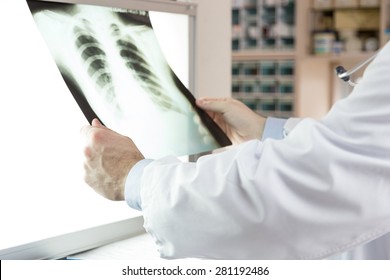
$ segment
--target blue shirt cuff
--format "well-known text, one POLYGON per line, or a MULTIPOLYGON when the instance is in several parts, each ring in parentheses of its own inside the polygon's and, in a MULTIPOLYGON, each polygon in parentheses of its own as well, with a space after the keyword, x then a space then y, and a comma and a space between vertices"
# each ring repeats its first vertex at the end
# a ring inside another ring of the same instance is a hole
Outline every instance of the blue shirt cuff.
POLYGON ((267 138, 278 139, 282 139, 285 137, 284 134, 284 126, 287 120, 288 119, 282 119, 278 118, 268 117, 265 124, 264 131, 263 129, 262 141, 266 140, 267 138))
POLYGON ((125 199, 128 205, 132 208, 140 211, 142 210, 141 203, 141 178, 145 167, 153 161, 154 160, 148 159, 144 159, 135 164, 128 174, 125 184, 125 199))

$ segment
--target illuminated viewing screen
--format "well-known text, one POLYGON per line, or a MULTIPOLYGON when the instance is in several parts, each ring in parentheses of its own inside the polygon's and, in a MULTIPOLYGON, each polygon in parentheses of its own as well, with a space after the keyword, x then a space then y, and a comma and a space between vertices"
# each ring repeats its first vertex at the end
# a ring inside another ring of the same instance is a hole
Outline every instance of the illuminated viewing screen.
POLYGON ((167 154, 189 154, 198 150, 212 149, 220 145, 213 131, 213 124, 193 107, 193 98, 178 79, 187 85, 189 80, 188 49, 188 29, 190 15, 161 12, 126 11, 96 6, 74 5, 22 0, 2 0, 0 12, 0 62, 1 91, 0 112, 1 125, 0 150, 0 250, 92 227, 119 221, 140 215, 139 211, 132 210, 123 202, 112 202, 96 194, 83 180, 83 149, 85 142, 79 131, 95 114, 106 125, 132 138, 147 158, 167 154))
POLYGON ((65 81, 80 107, 90 122, 96 116, 108 127, 131 137, 146 157, 153 158, 169 155, 181 156, 205 152, 230 144, 229 140, 209 118, 205 113, 196 108, 193 96, 173 72, 166 60, 156 37, 147 11, 96 6, 54 3, 27 0, 35 21, 44 38, 57 65, 65 81))

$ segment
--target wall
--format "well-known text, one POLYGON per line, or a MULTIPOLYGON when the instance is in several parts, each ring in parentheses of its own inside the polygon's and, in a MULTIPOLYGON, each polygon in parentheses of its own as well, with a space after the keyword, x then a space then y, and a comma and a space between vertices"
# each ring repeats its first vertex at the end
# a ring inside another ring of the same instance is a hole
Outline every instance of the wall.
POLYGON ((198 3, 197 19, 196 28, 197 32, 196 37, 196 73, 195 96, 230 96, 231 88, 231 6, 230 1, 224 0, 194 0, 191 2, 198 3))
POLYGON ((329 95, 331 88, 332 79, 330 66, 327 60, 319 58, 301 58, 297 63, 298 71, 299 73, 297 83, 299 86, 299 92, 297 95, 297 116, 302 117, 309 117, 319 119, 327 113, 331 105, 331 99, 329 95))
MULTIPOLYGON (((325 115, 336 101, 347 96, 351 92, 353 88, 337 77, 335 70, 337 66, 341 65, 349 70, 367 59, 371 54, 355 54, 355 55, 339 57, 336 56, 332 57, 319 57, 311 56, 301 57, 298 64, 299 70, 298 80, 299 88, 299 93, 297 96, 297 108, 298 106, 297 116, 304 117, 310 117, 318 119, 325 115)), ((355 80, 362 76, 365 68, 364 66, 361 70, 352 75, 352 80, 355 80)))

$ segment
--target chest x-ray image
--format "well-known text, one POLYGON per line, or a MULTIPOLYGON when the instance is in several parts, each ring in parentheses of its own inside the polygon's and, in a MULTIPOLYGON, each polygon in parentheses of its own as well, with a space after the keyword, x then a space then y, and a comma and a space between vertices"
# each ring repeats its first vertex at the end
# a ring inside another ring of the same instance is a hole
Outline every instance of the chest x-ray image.
POLYGON ((90 5, 68 4, 27 0, 35 22, 43 37, 70 91, 90 123, 95 116, 108 127, 132 138, 145 157, 154 158, 169 155, 190 155, 208 151, 231 144, 228 138, 205 113, 195 106, 195 99, 173 72, 165 59, 156 37, 147 11, 129 10, 90 5))

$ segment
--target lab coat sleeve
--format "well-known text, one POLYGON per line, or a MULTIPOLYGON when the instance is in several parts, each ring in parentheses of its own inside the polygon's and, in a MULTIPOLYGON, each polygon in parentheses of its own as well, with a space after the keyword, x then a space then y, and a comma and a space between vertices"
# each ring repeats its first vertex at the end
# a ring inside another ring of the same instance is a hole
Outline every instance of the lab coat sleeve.
POLYGON ((348 98, 338 102, 322 120, 303 119, 284 140, 251 141, 221 153, 202 157, 195 163, 183 163, 172 157, 156 160, 145 167, 141 180, 141 198, 146 230, 152 235, 163 258, 178 258, 191 257, 233 259, 320 259, 345 251, 390 232, 390 93, 388 85, 390 78, 390 50, 388 44, 369 67, 362 80, 348 98))
MULTIPOLYGON (((141 211, 140 182, 144 169, 147 165, 154 160, 148 159, 144 159, 139 162, 130 170, 125 182, 125 200, 128 205, 133 209, 141 211)), ((289 123, 289 121, 285 119, 273 118, 267 118, 262 138, 263 141, 268 138, 279 139, 283 138, 286 130, 284 126, 286 122, 289 123)), ((290 125, 289 130, 293 128, 293 125, 290 125)), ((292 122, 295 126, 296 121, 292 122)))
POLYGON ((143 171, 146 166, 154 160, 148 159, 143 159, 133 166, 129 172, 125 182, 125 200, 128 205, 129 206, 134 209, 137 210, 141 211, 142 210, 141 206, 141 202, 140 189, 141 186, 140 182, 143 171))

